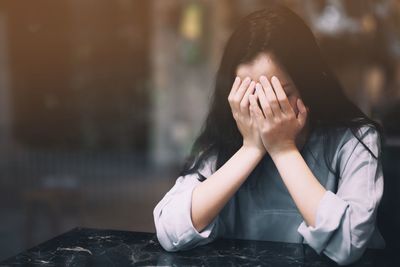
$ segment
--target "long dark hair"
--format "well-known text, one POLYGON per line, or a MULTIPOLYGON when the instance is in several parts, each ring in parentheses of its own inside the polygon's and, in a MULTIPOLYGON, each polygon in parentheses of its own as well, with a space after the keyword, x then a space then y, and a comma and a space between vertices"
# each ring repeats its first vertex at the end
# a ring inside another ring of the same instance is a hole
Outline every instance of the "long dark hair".
POLYGON ((330 170, 339 180, 337 168, 333 169, 330 164, 332 153, 328 153, 329 148, 334 149, 337 129, 350 129, 353 134, 375 158, 380 157, 372 152, 362 141, 358 130, 363 126, 371 126, 377 130, 382 139, 382 130, 379 124, 370 119, 355 105, 346 97, 340 84, 323 58, 315 37, 300 17, 286 7, 276 4, 271 4, 261 10, 256 11, 248 15, 241 20, 227 42, 217 74, 215 88, 209 112, 199 135, 194 143, 190 154, 186 160, 180 175, 198 172, 200 181, 207 179, 197 170, 210 155, 217 155, 216 169, 218 169, 241 147, 243 140, 232 114, 227 98, 236 74, 236 69, 239 64, 250 62, 261 52, 270 52, 275 55, 292 79, 299 91, 304 102, 310 109, 310 128, 321 130, 325 144, 323 148, 328 148, 324 153, 325 162, 330 170))

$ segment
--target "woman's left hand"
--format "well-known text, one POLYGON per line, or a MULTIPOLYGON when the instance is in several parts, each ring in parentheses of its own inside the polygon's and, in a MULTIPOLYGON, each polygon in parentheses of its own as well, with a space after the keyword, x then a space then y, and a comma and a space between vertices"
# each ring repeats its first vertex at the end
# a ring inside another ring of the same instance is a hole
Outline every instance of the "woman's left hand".
POLYGON ((296 103, 299 111, 297 115, 290 104, 280 82, 276 76, 272 77, 271 84, 265 76, 261 76, 260 81, 262 83, 257 83, 255 95, 249 95, 250 105, 250 114, 256 120, 262 141, 267 151, 271 156, 275 153, 281 152, 290 149, 296 148, 296 140, 300 132, 305 126, 308 112, 302 100, 298 99, 296 103), (259 107, 257 99, 259 100, 261 107, 259 107))

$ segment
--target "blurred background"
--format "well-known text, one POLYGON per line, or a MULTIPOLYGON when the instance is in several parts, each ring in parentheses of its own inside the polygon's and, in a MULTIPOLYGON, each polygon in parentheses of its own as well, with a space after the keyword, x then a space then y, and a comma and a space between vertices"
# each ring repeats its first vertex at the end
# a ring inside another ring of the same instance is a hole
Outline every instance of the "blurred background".
MULTIPOLYGON (((155 232, 152 213, 155 205, 172 186, 206 115, 217 69, 225 43, 240 18, 266 4, 267 0, 48 0, 26 1, 0 0, 0 261, 77 226, 155 232)), ((392 203, 381 208, 383 232, 389 233, 400 217, 398 207, 400 183, 395 180, 400 176, 400 13, 400 0, 307 0, 278 1, 284 3, 304 18, 317 37, 326 57, 346 90, 346 94, 367 114, 383 124, 386 134, 384 161, 386 195, 382 203, 392 203)))

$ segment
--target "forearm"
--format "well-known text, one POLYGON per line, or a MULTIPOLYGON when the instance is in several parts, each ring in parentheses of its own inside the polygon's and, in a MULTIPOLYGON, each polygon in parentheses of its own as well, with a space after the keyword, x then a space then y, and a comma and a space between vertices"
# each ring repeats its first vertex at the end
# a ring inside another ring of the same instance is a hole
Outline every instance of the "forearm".
POLYGON ((311 171, 296 147, 291 147, 293 148, 283 150, 283 151, 272 154, 271 156, 290 194, 303 217, 307 225, 315 226, 316 213, 319 203, 323 196, 326 190, 319 182, 311 171))
POLYGON ((244 146, 242 146, 224 165, 204 181, 194 188, 192 196, 192 211, 191 213, 193 225, 199 232, 203 229, 214 219, 229 200, 235 193, 257 165, 264 155, 265 153, 255 149, 244 146))

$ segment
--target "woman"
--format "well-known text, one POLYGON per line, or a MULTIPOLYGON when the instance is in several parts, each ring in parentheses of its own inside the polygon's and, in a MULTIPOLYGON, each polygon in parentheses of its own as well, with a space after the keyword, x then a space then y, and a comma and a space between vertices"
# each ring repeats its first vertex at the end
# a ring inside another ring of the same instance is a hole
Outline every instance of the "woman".
POLYGON ((383 177, 381 167, 380 145, 381 130, 378 124, 368 118, 346 98, 340 85, 323 59, 313 34, 301 19, 287 8, 277 5, 271 5, 244 18, 228 40, 217 75, 215 90, 209 114, 176 183, 156 206, 153 213, 158 240, 166 251, 187 250, 213 241, 218 237, 276 241, 308 244, 318 253, 323 253, 339 264, 348 264, 359 259, 367 247, 382 248, 385 243, 376 226, 377 209, 383 193, 383 177))

